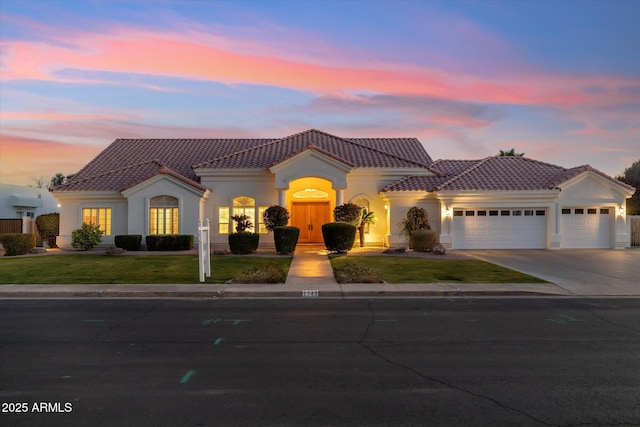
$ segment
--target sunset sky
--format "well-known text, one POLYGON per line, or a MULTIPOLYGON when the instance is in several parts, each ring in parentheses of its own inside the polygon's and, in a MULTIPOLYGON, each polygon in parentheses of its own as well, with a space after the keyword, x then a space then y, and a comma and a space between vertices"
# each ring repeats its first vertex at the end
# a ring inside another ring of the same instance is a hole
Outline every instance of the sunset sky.
POLYGON ((567 167, 587 164, 615 176, 640 158, 640 0, 505 1, 110 1, 2 0, 0 8, 0 183, 34 185, 33 177, 73 174, 116 138, 282 137, 312 128, 347 137, 418 137, 433 159, 480 159, 511 147, 531 158, 567 167))

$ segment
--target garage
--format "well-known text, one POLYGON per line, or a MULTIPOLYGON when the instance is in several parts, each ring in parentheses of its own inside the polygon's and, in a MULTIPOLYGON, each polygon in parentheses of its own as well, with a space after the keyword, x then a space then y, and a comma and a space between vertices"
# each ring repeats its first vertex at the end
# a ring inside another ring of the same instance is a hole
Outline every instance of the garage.
POLYGON ((487 208, 470 210, 454 209, 453 216, 453 249, 460 249, 542 249, 547 247, 547 209, 524 208, 504 209, 487 208))
POLYGON ((561 248, 612 248, 612 240, 613 208, 603 207, 566 207, 561 209, 561 248))

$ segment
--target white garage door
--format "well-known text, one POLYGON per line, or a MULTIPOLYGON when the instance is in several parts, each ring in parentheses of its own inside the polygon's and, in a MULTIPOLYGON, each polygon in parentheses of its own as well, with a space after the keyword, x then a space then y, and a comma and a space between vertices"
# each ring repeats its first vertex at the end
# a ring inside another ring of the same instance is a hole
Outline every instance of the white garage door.
POLYGON ((547 247, 547 215, 545 209, 532 209, 498 209, 454 210, 453 227, 453 249, 535 249, 547 247))
POLYGON ((576 208, 562 208, 561 213, 561 247, 566 248, 612 248, 612 226, 613 220, 612 216, 613 208, 593 207, 578 207, 576 208))

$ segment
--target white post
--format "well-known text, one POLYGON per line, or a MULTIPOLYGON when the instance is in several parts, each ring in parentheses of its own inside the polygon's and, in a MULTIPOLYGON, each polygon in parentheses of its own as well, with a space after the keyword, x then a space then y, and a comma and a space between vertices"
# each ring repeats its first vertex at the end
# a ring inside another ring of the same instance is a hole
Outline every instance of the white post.
POLYGON ((204 223, 200 220, 198 221, 199 239, 199 246, 198 250, 199 258, 199 270, 200 282, 205 282, 205 277, 211 277, 210 254, 210 232, 209 219, 207 218, 204 223))

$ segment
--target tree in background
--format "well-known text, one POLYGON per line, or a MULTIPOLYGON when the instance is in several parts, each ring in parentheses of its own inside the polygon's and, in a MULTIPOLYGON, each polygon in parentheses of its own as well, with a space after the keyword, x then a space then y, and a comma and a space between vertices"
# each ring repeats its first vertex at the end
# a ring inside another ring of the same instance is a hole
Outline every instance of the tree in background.
POLYGON ((633 163, 630 167, 626 168, 622 174, 616 177, 616 179, 636 188, 635 192, 631 198, 627 200, 626 211, 630 215, 640 215, 640 159, 633 163))
POLYGON ((499 156, 512 156, 519 157, 524 156, 525 153, 517 153, 515 152, 515 148, 511 148, 511 149, 507 151, 503 150, 500 150, 499 156))
POLYGON ((52 177, 50 181, 49 188, 53 188, 57 186, 62 185, 67 181, 67 177, 61 173, 55 173, 57 174, 53 177, 52 177))

